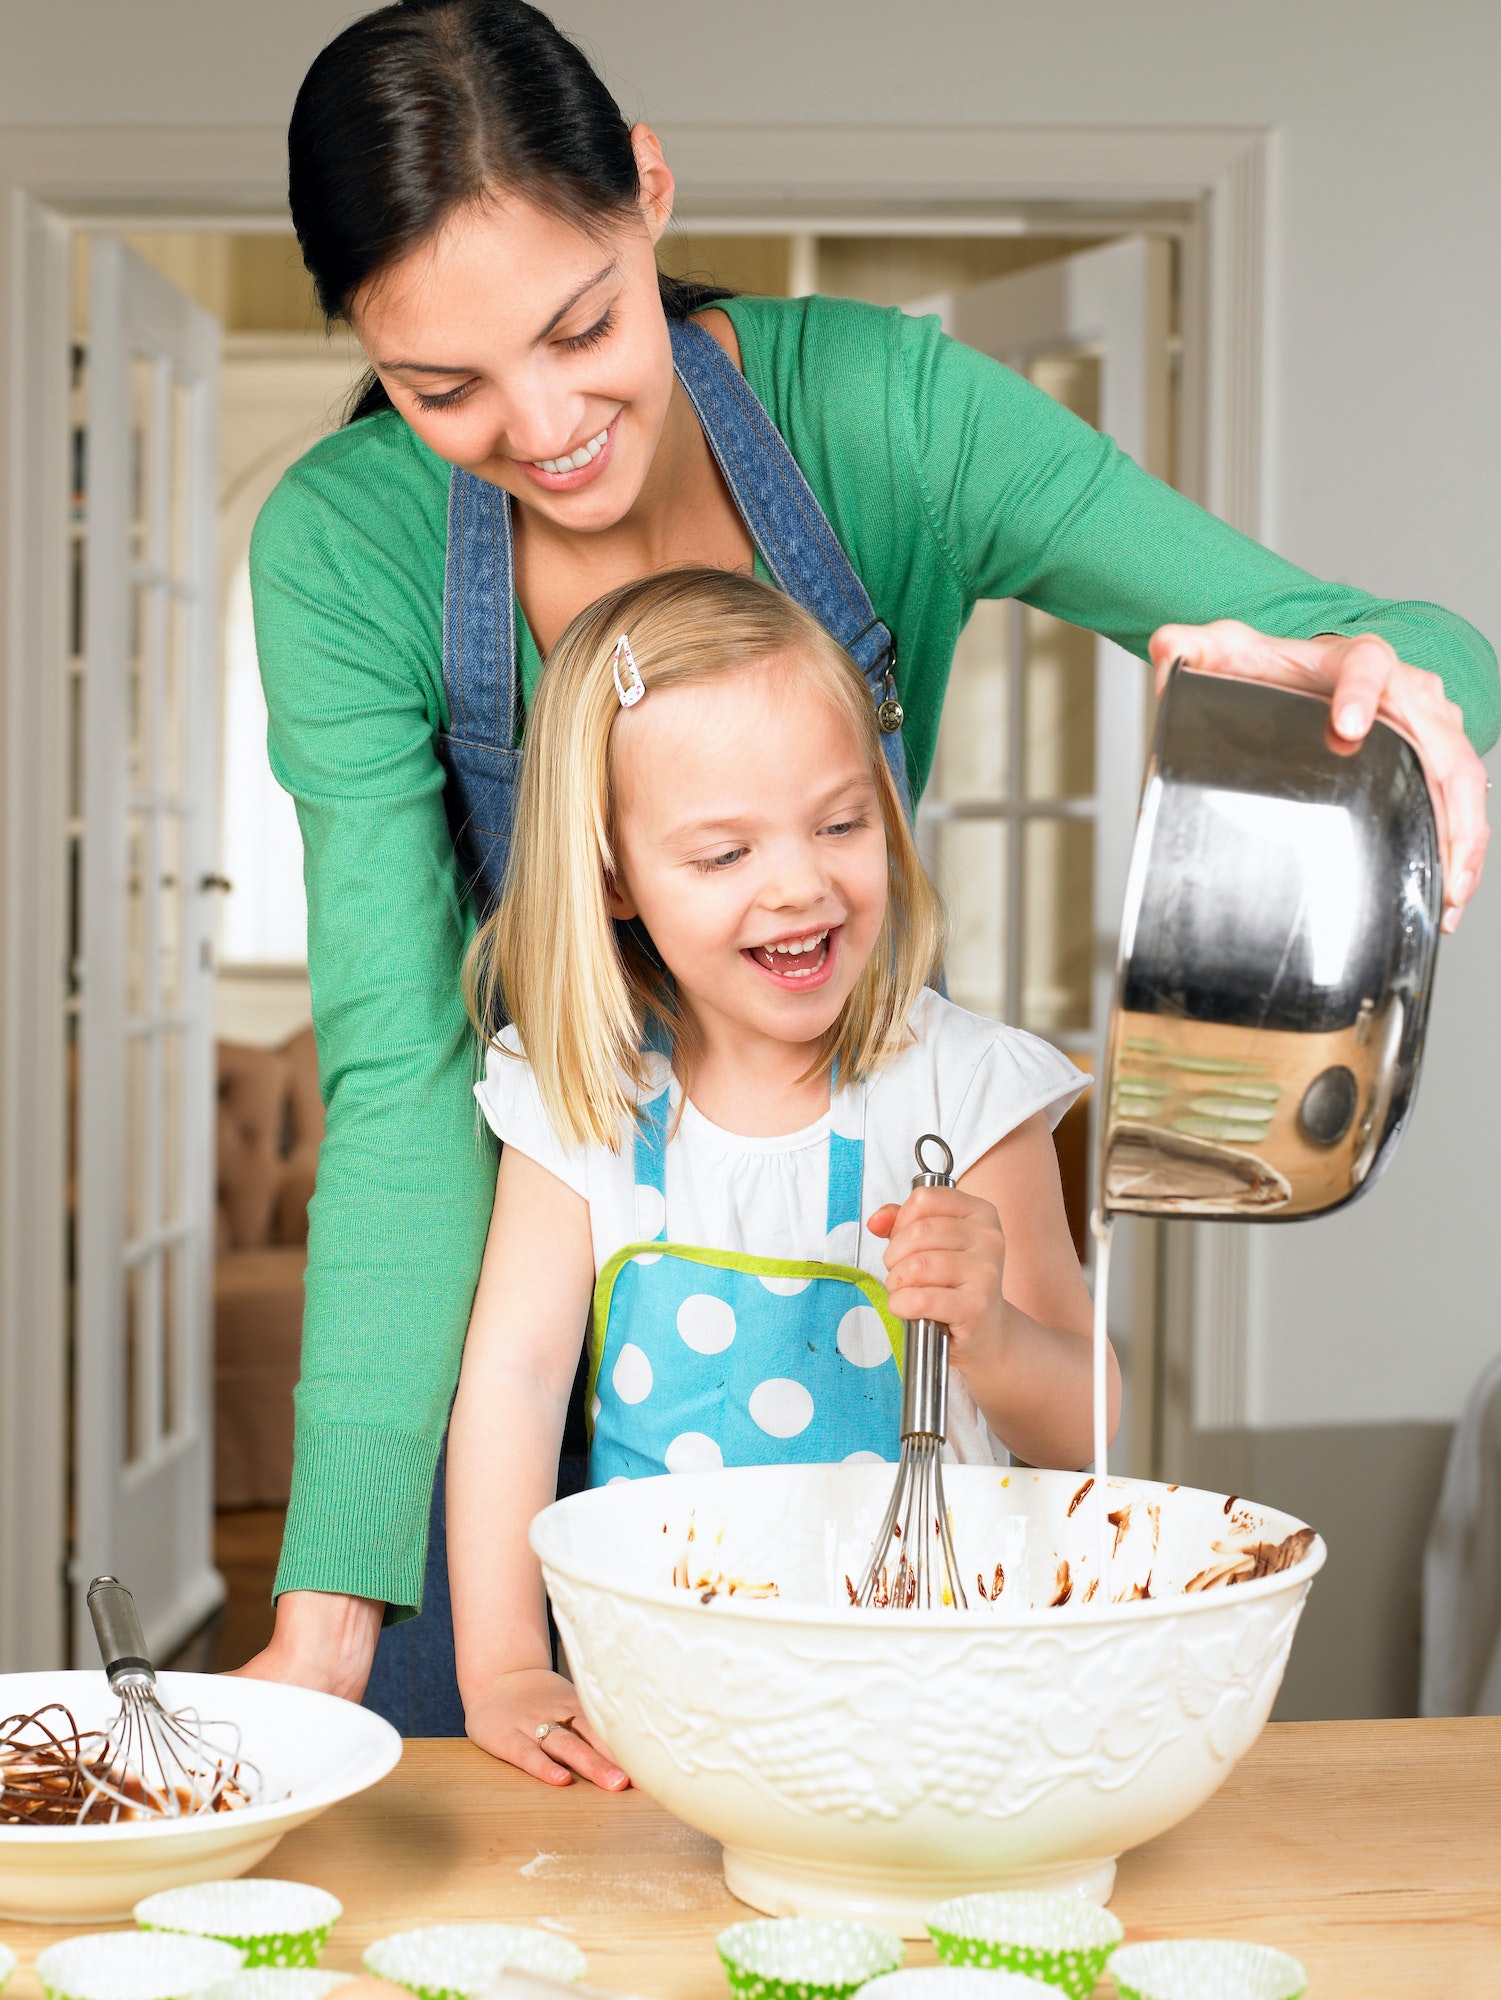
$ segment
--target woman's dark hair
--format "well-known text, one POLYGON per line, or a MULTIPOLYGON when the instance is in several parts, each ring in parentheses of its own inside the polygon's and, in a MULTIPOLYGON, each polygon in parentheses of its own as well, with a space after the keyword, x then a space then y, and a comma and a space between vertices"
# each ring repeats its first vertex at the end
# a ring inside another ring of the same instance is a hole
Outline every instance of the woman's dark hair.
MULTIPOLYGON (((293 224, 321 306, 330 321, 347 317, 352 298, 369 279, 433 233, 454 210, 498 191, 513 192, 587 230, 636 208, 639 183, 628 123, 582 51, 527 0, 404 0, 355 21, 318 54, 299 90, 289 128, 289 197, 293 224)), ((663 276, 658 277, 667 317, 680 319, 727 292, 663 276)), ((349 421, 391 406, 373 373, 355 394, 349 421)))

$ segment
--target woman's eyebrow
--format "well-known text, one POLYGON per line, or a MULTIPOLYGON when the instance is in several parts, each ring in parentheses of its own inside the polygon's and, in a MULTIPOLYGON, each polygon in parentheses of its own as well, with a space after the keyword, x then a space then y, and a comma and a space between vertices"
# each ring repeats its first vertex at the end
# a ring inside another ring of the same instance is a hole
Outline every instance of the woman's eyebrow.
MULTIPOLYGON (((615 273, 618 268, 618 259, 614 259, 576 288, 562 304, 535 338, 533 346, 544 340, 588 293, 615 273)), ((429 364, 408 360, 378 361, 380 371, 430 375, 462 375, 472 372, 466 367, 455 364, 429 364)))

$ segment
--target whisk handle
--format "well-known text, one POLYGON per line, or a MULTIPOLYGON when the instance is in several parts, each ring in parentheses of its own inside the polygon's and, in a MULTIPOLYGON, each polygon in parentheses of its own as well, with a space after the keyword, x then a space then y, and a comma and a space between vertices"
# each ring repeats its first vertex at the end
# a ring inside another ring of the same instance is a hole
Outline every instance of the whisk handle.
POLYGON ((125 1678, 154 1681, 155 1676, 132 1595, 118 1579, 107 1574, 93 1579, 88 1587, 87 1602, 102 1660, 112 1688, 125 1678))

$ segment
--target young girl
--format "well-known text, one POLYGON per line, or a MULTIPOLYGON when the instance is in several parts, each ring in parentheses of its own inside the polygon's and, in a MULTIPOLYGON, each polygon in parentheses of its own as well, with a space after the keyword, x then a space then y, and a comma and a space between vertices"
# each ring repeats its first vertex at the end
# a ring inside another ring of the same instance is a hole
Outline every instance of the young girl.
POLYGON ((1079 1465, 1091 1455, 1090 1302, 1068 1234, 1050 1131, 1085 1079, 1049 1045, 956 1008, 933 991, 943 925, 884 757, 868 685, 845 651, 795 602, 747 576, 682 569, 618 589, 576 618, 550 655, 528 725, 515 853, 503 901, 476 941, 470 983, 477 1019, 513 1021, 492 1044, 477 1098, 505 1150, 449 1435, 449 1552, 459 1680, 469 1736, 496 1755, 552 1783, 626 1784, 551 1665, 542 1585, 525 1531, 553 1494, 560 1437, 584 1328, 591 1342, 591 1483, 731 1464, 898 1456, 900 1320, 928 1316, 951 1329, 950 1445, 959 1459, 992 1460, 995 1439, 1032 1463, 1079 1465), (954 1150, 957 1187, 911 1192, 913 1141, 931 1130, 954 1150))

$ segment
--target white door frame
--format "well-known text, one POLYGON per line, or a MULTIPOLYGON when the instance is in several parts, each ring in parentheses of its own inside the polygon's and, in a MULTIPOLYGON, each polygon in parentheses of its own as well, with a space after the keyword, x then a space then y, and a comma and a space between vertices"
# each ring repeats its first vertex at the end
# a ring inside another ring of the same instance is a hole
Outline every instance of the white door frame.
MULTIPOLYGON (((64 1658, 65 1590, 59 1568, 65 1529, 65 1122, 64 643, 70 243, 76 226, 285 228, 285 135, 282 126, 135 128, 50 126, 0 133, 0 605, 0 1271, 0 1671, 50 1666, 64 1658)), ((1203 373, 1183 386, 1191 432, 1186 483, 1202 502, 1244 531, 1264 539, 1271 225, 1275 135, 1259 129, 682 125, 660 133, 678 175, 682 218, 692 227, 1012 233, 1022 209, 1071 230, 1118 215, 1121 227, 1139 227, 1156 208, 1183 233, 1186 358, 1203 373)), ((1243 1402, 1243 1387, 1218 1369, 1220 1421, 1243 1402)), ((1245 1258, 1248 1232, 1221 1232, 1230 1258, 1245 1258)), ((1244 1351, 1244 1329, 1226 1329, 1225 1356, 1244 1351)), ((1215 1275, 1219 1299, 1247 1295, 1215 1275)))

